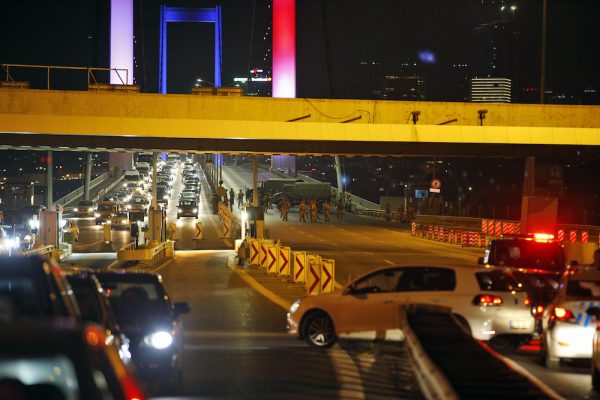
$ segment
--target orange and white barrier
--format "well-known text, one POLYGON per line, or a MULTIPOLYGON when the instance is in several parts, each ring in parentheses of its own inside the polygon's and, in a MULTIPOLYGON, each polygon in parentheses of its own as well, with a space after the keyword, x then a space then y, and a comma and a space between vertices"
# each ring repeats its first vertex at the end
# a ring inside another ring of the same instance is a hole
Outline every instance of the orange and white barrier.
POLYGON ((257 266, 260 265, 260 241, 257 239, 252 239, 250 240, 249 241, 250 250, 249 261, 249 265, 257 266))
POLYGON ((260 239, 259 242, 260 242, 259 253, 259 265, 266 268, 267 267, 268 257, 268 245, 273 241, 269 240, 260 239))

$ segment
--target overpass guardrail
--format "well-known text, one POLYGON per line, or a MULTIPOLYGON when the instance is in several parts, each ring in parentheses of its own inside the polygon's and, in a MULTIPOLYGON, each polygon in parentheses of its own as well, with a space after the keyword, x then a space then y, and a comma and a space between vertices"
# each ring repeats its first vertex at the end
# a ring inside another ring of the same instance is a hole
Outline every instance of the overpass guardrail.
MULTIPOLYGON (((75 200, 79 197, 83 195, 84 191, 84 186, 81 186, 74 191, 53 202, 53 205, 59 205, 63 206, 75 200)), ((103 173, 90 181, 90 190, 96 187, 103 182, 109 178, 109 173, 103 173)))
POLYGON ((151 243, 148 245, 141 245, 136 247, 135 243, 133 242, 117 251, 117 260, 122 261, 132 261, 141 262, 143 266, 150 267, 162 262, 165 258, 174 257, 174 241, 166 241, 159 243, 151 243))

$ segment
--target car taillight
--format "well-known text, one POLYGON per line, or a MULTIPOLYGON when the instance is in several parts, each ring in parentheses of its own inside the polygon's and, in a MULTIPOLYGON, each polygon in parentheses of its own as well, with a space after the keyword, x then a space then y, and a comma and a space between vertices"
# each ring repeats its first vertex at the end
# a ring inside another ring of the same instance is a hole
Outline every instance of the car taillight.
POLYGON ((553 314, 556 319, 560 321, 564 321, 575 320, 575 317, 573 313, 569 310, 562 307, 555 307, 553 311, 553 314))
POLYGON ((493 306, 498 306, 502 304, 503 302, 502 298, 498 296, 487 294, 480 294, 482 295, 477 295, 473 300, 472 304, 474 305, 493 306))
POLYGON ((524 305, 526 306, 530 306, 531 304, 531 299, 528 297, 527 296, 524 300, 524 305))
POLYGON ((138 384, 135 380, 131 375, 127 374, 121 379, 121 383, 122 387, 125 397, 125 399, 130 400, 141 400, 145 399, 142 391, 138 384))

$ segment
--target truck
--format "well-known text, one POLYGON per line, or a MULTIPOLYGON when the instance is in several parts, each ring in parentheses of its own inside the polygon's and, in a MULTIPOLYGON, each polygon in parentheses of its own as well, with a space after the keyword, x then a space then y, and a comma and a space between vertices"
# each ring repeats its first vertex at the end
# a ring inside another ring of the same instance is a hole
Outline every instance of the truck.
MULTIPOLYGON (((284 184, 292 184, 298 182, 304 182, 300 179, 294 178, 276 178, 259 182, 258 188, 259 198, 259 203, 262 204, 264 197, 268 194, 272 196, 276 193, 282 192, 284 184)), ((251 188, 246 190, 246 197, 252 200, 253 189, 251 188)))
POLYGON ((291 206, 297 205, 304 199, 308 200, 312 199, 316 200, 320 209, 323 202, 327 200, 330 201, 331 195, 331 185, 327 182, 306 182, 301 181, 284 184, 282 190, 274 194, 272 202, 280 208, 284 198, 288 198, 291 206))

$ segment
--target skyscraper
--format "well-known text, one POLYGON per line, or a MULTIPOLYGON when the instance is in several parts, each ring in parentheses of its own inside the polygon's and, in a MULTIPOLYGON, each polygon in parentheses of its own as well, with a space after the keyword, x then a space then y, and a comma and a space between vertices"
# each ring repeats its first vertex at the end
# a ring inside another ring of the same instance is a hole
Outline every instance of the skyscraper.
POLYGON ((272 96, 272 0, 256 0, 253 15, 251 45, 249 60, 248 78, 246 92, 247 95, 267 97, 272 96))
POLYGON ((472 52, 471 75, 472 79, 483 78, 498 78, 503 80, 510 80, 511 92, 511 101, 518 100, 518 94, 520 90, 519 77, 519 33, 516 22, 517 5, 502 1, 482 2, 482 7, 489 7, 496 10, 493 20, 480 24, 473 29, 472 38, 472 52))

